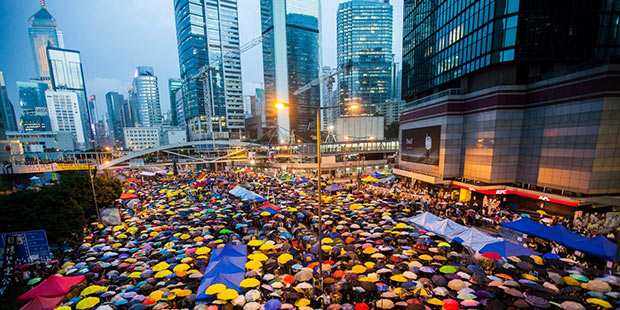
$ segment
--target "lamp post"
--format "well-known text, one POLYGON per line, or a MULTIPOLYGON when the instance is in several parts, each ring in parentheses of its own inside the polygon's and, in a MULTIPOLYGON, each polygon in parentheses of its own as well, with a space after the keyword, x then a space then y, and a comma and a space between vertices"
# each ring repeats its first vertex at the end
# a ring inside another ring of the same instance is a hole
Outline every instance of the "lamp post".
MULTIPOLYGON (((340 108, 340 106, 331 106, 317 107, 308 105, 290 104, 280 102, 276 102, 275 105, 276 109, 281 109, 287 107, 307 108, 316 109, 317 135, 317 182, 318 222, 318 235, 319 245, 318 249, 319 277, 321 291, 323 291, 323 282, 322 267, 323 261, 322 238, 322 223, 321 190, 321 148, 320 150, 321 142, 321 110, 340 108)), ((353 103, 345 106, 345 109, 351 111, 359 109, 360 105, 353 103)))

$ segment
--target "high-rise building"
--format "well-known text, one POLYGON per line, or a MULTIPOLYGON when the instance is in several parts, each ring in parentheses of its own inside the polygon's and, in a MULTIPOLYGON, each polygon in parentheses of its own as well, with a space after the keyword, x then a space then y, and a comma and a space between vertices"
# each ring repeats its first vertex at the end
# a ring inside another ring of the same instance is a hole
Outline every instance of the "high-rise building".
POLYGON ((411 1, 404 2, 403 57, 403 98, 407 103, 400 117, 401 144, 399 169, 393 171, 398 174, 436 184, 451 183, 465 195, 481 201, 488 195, 502 195, 506 204, 517 203, 521 206, 560 212, 572 212, 566 207, 580 204, 574 196, 620 193, 619 149, 620 99, 615 93, 620 82, 616 73, 620 68, 620 29, 618 8, 620 1, 537 0, 411 1))
POLYGON ((85 135, 85 148, 91 148, 94 142, 94 138, 91 125, 96 120, 91 120, 88 105, 85 85, 82 68, 80 53, 79 51, 51 47, 47 47, 47 51, 52 87, 54 90, 71 91, 76 93, 79 106, 79 110, 81 114, 82 128, 86 128, 85 135))
POLYGON ((319 0, 261 0, 261 18, 263 42, 263 67, 265 87, 265 111, 267 125, 271 128, 277 128, 279 141, 289 139, 291 129, 300 132, 307 132, 316 126, 315 114, 320 102, 320 89, 315 87, 297 96, 292 95, 294 91, 318 77, 320 68, 319 39, 319 0), (299 107, 287 108, 276 111, 274 106, 277 101, 295 105, 311 106, 312 108, 299 107))
POLYGON ((132 99, 134 100, 134 106, 137 110, 138 123, 144 127, 152 127, 162 124, 162 118, 158 84, 158 80, 154 73, 153 67, 148 66, 139 66, 136 70, 133 81, 132 99))
POLYGON ((124 115, 123 106, 125 102, 123 95, 117 92, 109 92, 105 94, 108 117, 108 127, 113 145, 118 147, 123 146, 123 132, 122 128, 124 127, 124 115))
POLYGON ((89 119, 91 120, 90 125, 90 129, 95 140, 97 140, 98 139, 97 134, 98 134, 97 130, 98 116, 96 108, 96 96, 91 94, 88 98, 88 107, 89 119))
POLYGON ((392 35, 393 9, 388 0, 351 0, 339 4, 337 16, 337 37, 338 43, 337 48, 338 66, 342 67, 350 64, 352 68, 340 75, 339 82, 341 104, 346 105, 352 103, 360 104, 360 109, 355 113, 364 114, 376 114, 377 105, 383 103, 391 97, 392 47, 392 35))
POLYGON ((172 79, 172 78, 168 80, 169 95, 170 101, 170 116, 171 120, 170 122, 171 126, 178 126, 180 122, 184 122, 184 120, 179 120, 177 110, 176 94, 182 87, 182 80, 178 79, 172 79))
POLYGON ((395 62, 392 64, 391 81, 391 95, 390 99, 395 99, 400 100, 402 96, 402 71, 400 68, 400 63, 395 62))
POLYGON ((61 32, 57 28, 55 20, 45 7, 43 2, 41 8, 39 11, 29 18, 29 24, 28 29, 34 60, 36 75, 38 78, 48 83, 49 88, 53 88, 50 82, 50 69, 48 64, 47 47, 51 47, 64 48, 64 44, 61 32))
POLYGON ((49 89, 48 83, 36 80, 32 80, 29 82, 16 82, 17 86, 20 108, 21 106, 22 114, 20 117, 20 122, 23 132, 47 131, 51 131, 51 127, 47 107, 45 96, 45 92, 49 89))
POLYGON ((210 1, 174 0, 176 26, 180 69, 180 76, 183 81, 184 115, 186 124, 188 128, 190 140, 198 140, 212 138, 239 138, 244 128, 244 119, 241 76, 241 64, 239 52, 239 32, 236 0, 214 0, 210 1), (207 72, 208 77, 206 85, 201 78, 190 82, 189 78, 198 72, 204 65, 209 65, 213 68, 207 72))
POLYGON ((80 110, 80 106, 78 92, 65 90, 53 91, 49 90, 45 92, 47 106, 51 123, 52 131, 71 132, 76 142, 77 147, 82 150, 87 149, 87 132, 89 131, 87 127, 83 127, 82 114, 80 110))
POLYGON ((5 83, 4 76, 2 71, 0 71, 0 121, 1 125, 0 131, 18 131, 17 121, 16 123, 15 113, 13 105, 9 99, 8 96, 5 83))

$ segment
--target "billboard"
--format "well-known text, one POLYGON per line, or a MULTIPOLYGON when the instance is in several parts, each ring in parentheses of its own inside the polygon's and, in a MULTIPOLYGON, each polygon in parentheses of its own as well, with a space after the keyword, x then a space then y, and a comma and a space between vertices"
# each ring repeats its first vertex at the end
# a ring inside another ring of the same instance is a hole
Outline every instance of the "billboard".
POLYGON ((34 231, 30 231, 9 233, 4 233, 0 234, 0 256, 3 256, 7 254, 7 241, 9 236, 16 236, 16 257, 15 261, 17 265, 39 263, 44 263, 51 259, 51 255, 49 249, 46 234, 44 230, 38 230, 34 231))
POLYGON ((439 165, 439 156, 440 142, 441 126, 432 126, 426 127, 404 130, 402 131, 401 152, 401 161, 432 165, 439 165))

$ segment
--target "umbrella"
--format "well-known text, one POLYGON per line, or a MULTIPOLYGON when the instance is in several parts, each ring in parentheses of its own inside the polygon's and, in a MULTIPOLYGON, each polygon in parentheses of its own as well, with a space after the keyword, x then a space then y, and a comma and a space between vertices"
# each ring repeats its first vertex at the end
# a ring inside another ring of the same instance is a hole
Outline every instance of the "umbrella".
POLYGON ((560 304, 562 308, 562 309, 567 310, 586 310, 586 309, 582 304, 572 301, 565 301, 560 304))
POLYGON ((217 294, 217 298, 221 300, 232 300, 238 297, 239 295, 237 291, 233 289, 227 289, 222 291, 217 294))
POLYGON ((550 306, 549 302, 545 299, 534 295, 527 295, 525 301, 529 304, 535 307, 540 308, 549 308, 550 306))
POLYGON ((376 307, 380 309, 392 309, 395 305, 393 301, 388 299, 381 299, 376 302, 376 307))
POLYGON ((282 304, 282 303, 280 300, 276 299, 269 299, 266 304, 265 302, 264 309, 267 310, 276 310, 281 308, 282 304))
POLYGON ((594 304, 600 306, 604 308, 609 309, 613 308, 611 304, 608 302, 604 300, 597 298, 589 298, 585 300, 587 301, 586 302, 590 304, 594 304))
POLYGON ((205 294, 210 295, 214 295, 226 290, 226 286, 223 284, 213 284, 206 289, 205 294))
POLYGON ((78 302, 76 306, 76 309, 81 310, 85 309, 89 309, 93 307, 99 303, 100 299, 96 297, 86 297, 78 302))
POLYGON ((244 288, 249 288, 256 287, 260 285, 260 281, 254 278, 249 278, 245 279, 240 282, 240 286, 244 288))
POLYGON ((457 271, 455 267, 447 265, 448 266, 443 266, 438 270, 441 272, 445 274, 452 274, 457 272, 455 271, 457 271))

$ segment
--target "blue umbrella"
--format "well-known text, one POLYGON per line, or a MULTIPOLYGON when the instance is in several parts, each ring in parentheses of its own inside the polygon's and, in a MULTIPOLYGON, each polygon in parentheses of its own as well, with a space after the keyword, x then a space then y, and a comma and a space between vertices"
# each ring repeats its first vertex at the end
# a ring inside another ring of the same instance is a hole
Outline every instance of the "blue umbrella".
POLYGON ((560 259, 560 258, 557 254, 551 253, 547 253, 543 255, 543 258, 546 259, 560 259))
POLYGON ((267 302, 264 306, 264 309, 267 310, 276 310, 281 308, 282 304, 282 303, 280 300, 276 299, 272 299, 268 301, 267 302))

